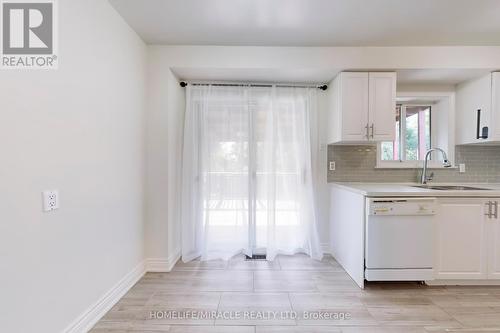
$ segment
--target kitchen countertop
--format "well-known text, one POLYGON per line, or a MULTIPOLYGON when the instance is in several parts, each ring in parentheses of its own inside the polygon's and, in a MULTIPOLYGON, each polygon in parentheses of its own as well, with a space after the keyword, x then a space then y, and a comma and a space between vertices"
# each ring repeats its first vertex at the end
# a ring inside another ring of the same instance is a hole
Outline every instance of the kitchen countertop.
POLYGON ((448 185, 457 186, 468 186, 472 187, 485 188, 490 190, 437 190, 413 187, 421 184, 415 183, 367 183, 345 182, 335 182, 329 184, 369 197, 420 197, 424 196, 435 197, 483 197, 487 198, 494 197, 500 197, 500 184, 488 183, 430 183, 426 185, 434 186, 448 185))

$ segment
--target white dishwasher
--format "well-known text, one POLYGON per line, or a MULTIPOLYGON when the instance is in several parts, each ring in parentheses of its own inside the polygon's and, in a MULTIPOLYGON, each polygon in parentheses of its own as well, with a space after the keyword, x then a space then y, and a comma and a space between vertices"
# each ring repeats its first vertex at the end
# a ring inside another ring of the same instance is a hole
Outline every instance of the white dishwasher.
POLYGON ((434 217, 436 210, 436 198, 368 198, 367 203, 367 209, 365 249, 365 280, 370 281, 420 281, 433 279, 434 245, 434 217))

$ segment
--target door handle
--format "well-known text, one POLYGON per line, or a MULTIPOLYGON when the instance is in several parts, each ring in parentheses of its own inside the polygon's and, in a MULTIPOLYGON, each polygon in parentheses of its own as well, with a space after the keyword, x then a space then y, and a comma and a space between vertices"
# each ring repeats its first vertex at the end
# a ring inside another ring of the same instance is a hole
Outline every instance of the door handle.
POLYGON ((491 219, 492 217, 492 207, 493 203, 494 202, 490 201, 487 203, 486 204, 488 207, 488 213, 487 213, 484 215, 491 219))
POLYGON ((492 203, 494 207, 494 211, 493 216, 495 219, 498 219, 498 202, 496 201, 492 203))
POLYGON ((374 125, 373 122, 370 128, 371 128, 371 138, 374 139, 374 125))

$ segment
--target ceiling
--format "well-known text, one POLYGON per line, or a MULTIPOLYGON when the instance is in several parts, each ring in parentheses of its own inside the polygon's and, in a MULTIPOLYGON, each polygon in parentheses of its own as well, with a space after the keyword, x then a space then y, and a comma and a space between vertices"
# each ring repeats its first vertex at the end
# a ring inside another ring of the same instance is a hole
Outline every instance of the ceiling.
POLYGON ((209 0, 108 0, 139 35, 149 44, 281 46, 381 46, 500 45, 500 0, 209 0))

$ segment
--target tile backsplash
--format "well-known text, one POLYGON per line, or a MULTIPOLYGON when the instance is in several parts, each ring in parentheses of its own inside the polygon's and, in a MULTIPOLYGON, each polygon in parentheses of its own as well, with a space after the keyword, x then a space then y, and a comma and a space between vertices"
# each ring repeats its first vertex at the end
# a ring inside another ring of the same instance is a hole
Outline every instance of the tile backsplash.
MULTIPOLYGON (((335 161, 336 167, 336 171, 328 171, 328 182, 414 182, 418 181, 421 171, 420 169, 375 169, 376 164, 377 150, 375 146, 338 146, 330 145, 328 148, 328 161, 335 161)), ((500 146, 479 146, 457 146, 455 156, 457 167, 459 163, 464 163, 466 167, 466 173, 459 173, 458 168, 450 169, 430 169, 429 172, 434 173, 434 182, 459 182, 470 183, 474 182, 481 183, 500 183, 500 146)))

